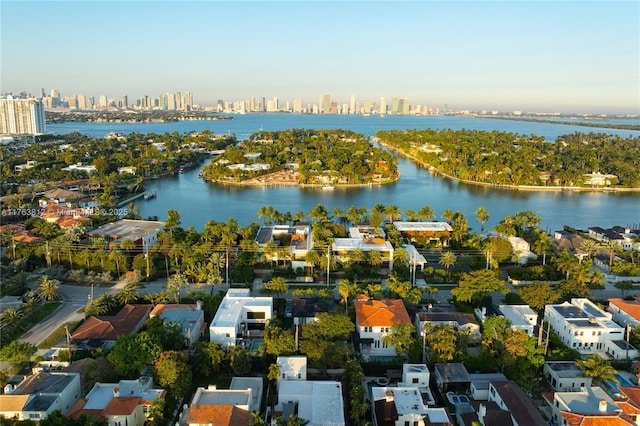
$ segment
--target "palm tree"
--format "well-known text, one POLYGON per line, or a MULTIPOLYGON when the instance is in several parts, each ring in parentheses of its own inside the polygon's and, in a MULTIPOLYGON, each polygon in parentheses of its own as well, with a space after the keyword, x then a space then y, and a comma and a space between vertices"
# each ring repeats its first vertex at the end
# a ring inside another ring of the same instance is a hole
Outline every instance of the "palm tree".
POLYGON ((346 304, 345 305, 345 311, 349 311, 347 305, 349 297, 355 295, 357 290, 357 284, 353 283, 348 280, 344 279, 338 285, 338 293, 340 294, 342 303, 346 304))
POLYGON ((392 205, 387 205, 384 211, 386 215, 391 223, 396 219, 400 219, 402 215, 402 211, 401 210, 398 206, 392 205))
POLYGON ((601 247, 600 243, 598 241, 591 239, 585 239, 580 243, 580 248, 586 252, 589 258, 593 257, 597 250, 597 249, 601 247))
POLYGON ((138 291, 139 285, 130 283, 124 286, 118 293, 116 297, 122 304, 126 304, 133 303, 137 301, 139 297, 138 291))
POLYGON ((609 255, 609 271, 611 271, 615 254, 621 250, 621 246, 620 243, 614 240, 610 240, 603 243, 601 247, 607 251, 609 255))
POLYGON ((117 273, 119 278, 121 275, 121 271, 120 267, 121 263, 125 261, 127 259, 126 258, 121 250, 116 248, 109 252, 108 259, 112 261, 116 264, 117 273))
POLYGON ((288 292, 289 287, 284 278, 285 277, 274 277, 269 281, 262 286, 262 290, 266 293, 272 293, 277 295, 282 296, 288 292))
POLYGON ((563 251, 554 257, 554 262, 558 271, 562 272, 566 274, 566 279, 568 279, 578 263, 576 258, 567 251, 563 251))
POLYGON ((596 353, 584 360, 578 360, 577 363, 578 367, 585 371, 584 372, 585 376, 590 377, 595 381, 602 382, 609 380, 619 383, 619 382, 615 375, 616 369, 610 364, 596 353))
POLYGON ((58 297, 57 290, 58 292, 60 282, 57 280, 49 278, 46 274, 41 277, 39 288, 38 288, 40 295, 41 300, 45 300, 50 301, 56 300, 58 297))
POLYGON ((397 263, 403 265, 408 265, 410 261, 410 255, 407 249, 403 247, 399 247, 394 251, 393 258, 394 263, 397 263))
POLYGON ((449 280, 450 276, 449 272, 451 267, 455 264, 457 260, 457 256, 452 252, 451 251, 447 251, 442 253, 439 260, 439 264, 445 267, 445 268, 447 272, 447 277, 449 280))
POLYGON ((305 259, 306 263, 310 265, 311 273, 312 276, 313 274, 313 269, 320 264, 320 254, 315 250, 309 250, 305 255, 305 259))
POLYGON ((433 220, 436 216, 434 211, 430 206, 424 205, 418 212, 419 217, 423 220, 429 221, 433 220))
POLYGON ((489 219, 489 215, 485 207, 481 206, 475 211, 477 221, 481 223, 481 232, 484 232, 484 223, 486 223, 489 219))
POLYGON ((381 252, 376 250, 374 250, 368 252, 369 263, 374 267, 381 266, 383 262, 383 257, 381 252))
POLYGON ((546 265, 546 257, 547 253, 551 246, 551 241, 550 241, 546 232, 540 232, 537 239, 534 244, 533 247, 534 252, 538 255, 543 255, 543 265, 546 265))
POLYGON ((9 308, 4 311, 0 316, 0 324, 4 330, 10 330, 17 326, 20 320, 24 317, 24 313, 21 309, 9 308))

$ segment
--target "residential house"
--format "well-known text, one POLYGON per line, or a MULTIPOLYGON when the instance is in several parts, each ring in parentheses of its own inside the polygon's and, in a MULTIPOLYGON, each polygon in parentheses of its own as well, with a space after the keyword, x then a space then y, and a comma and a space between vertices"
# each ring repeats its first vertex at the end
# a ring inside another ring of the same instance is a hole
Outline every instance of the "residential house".
POLYGON ((81 396, 80 376, 76 373, 60 372, 47 372, 41 371, 27 377, 14 388, 9 384, 5 389, 5 394, 0 395, 0 418, 16 418, 20 420, 31 420, 37 422, 45 418, 54 411, 59 410, 63 415, 67 415, 81 396))
POLYGON ((122 219, 115 222, 109 223, 102 226, 91 231, 87 232, 87 236, 92 239, 102 238, 106 240, 110 246, 118 247, 126 240, 133 242, 137 248, 142 250, 142 253, 147 253, 156 242, 159 233, 163 230, 165 223, 157 221, 136 220, 128 219, 122 219))
POLYGON ((397 383, 397 387, 417 387, 420 394, 425 405, 434 406, 436 403, 430 388, 430 372, 426 364, 403 364, 402 375, 402 381, 397 383))
POLYGON ((146 414, 154 400, 166 398, 166 390, 153 388, 153 379, 147 375, 135 380, 122 380, 117 383, 103 383, 97 382, 86 396, 78 401, 69 414, 72 419, 78 419, 82 414, 104 417, 110 426, 143 426, 146 419, 146 414))
POLYGON ((543 367, 543 375, 554 390, 559 392, 564 391, 576 391, 585 388, 591 387, 592 383, 592 378, 585 375, 584 370, 578 367, 577 363, 574 361, 546 361, 543 367))
POLYGON ((22 170, 26 170, 34 167, 37 165, 37 161, 33 160, 28 160, 26 163, 20 164, 14 166, 14 172, 17 173, 21 172, 22 170))
POLYGON ((449 326, 457 331, 464 332, 467 337, 467 346, 473 346, 480 342, 481 337, 480 324, 473 314, 460 312, 441 307, 433 307, 427 311, 423 311, 415 313, 415 319, 414 324, 418 336, 425 337, 428 332, 430 327, 445 326, 449 326))
POLYGON ((337 381, 306 381, 306 374, 307 368, 306 357, 289 356, 287 357, 278 357, 277 361, 281 374, 278 380, 278 401, 273 410, 268 413, 272 421, 279 418, 288 419, 293 414, 297 414, 299 418, 309 421, 309 426, 332 425, 345 425, 343 396, 341 383, 337 381))
POLYGON ((259 377, 234 377, 229 389, 219 389, 214 385, 210 385, 206 388, 198 387, 192 398, 190 403, 182 413, 178 424, 182 426, 221 425, 248 425, 251 412, 260 412, 263 390, 263 380, 259 377))
POLYGON ((489 401, 494 401, 502 409, 510 412, 514 426, 548 426, 548 422, 544 419, 539 411, 529 398, 515 382, 507 380, 505 381, 494 381, 490 382, 489 393, 489 401))
POLYGON ((616 298, 608 299, 609 304, 607 309, 612 315, 612 319, 618 324, 625 327, 629 326, 634 327, 640 325, 640 297, 635 297, 633 301, 616 298))
POLYGON ((149 315, 152 305, 137 305, 127 304, 114 316, 93 316, 86 319, 71 335, 72 342, 76 347, 85 348, 108 348, 112 347, 120 336, 135 334, 141 329, 149 315))
POLYGON ((586 387, 576 391, 555 392, 542 394, 544 398, 551 408, 551 422, 553 425, 564 426, 592 424, 598 424, 615 426, 616 425, 630 425, 637 424, 623 410, 604 390, 599 387, 586 387))
POLYGON ((250 289, 242 288, 231 288, 227 292, 221 303, 209 328, 211 341, 217 342, 226 347, 230 347, 239 344, 249 347, 251 343, 251 339, 261 336, 267 323, 273 317, 273 297, 250 297, 250 289))
POLYGON ((477 426, 478 424, 484 426, 514 426, 513 420, 509 412, 500 408, 494 401, 469 401, 468 403, 456 404, 455 407, 456 417, 458 421, 458 426, 477 426))
POLYGON ((76 163, 63 168, 62 169, 62 170, 72 172, 76 171, 79 172, 83 172, 89 175, 93 173, 97 172, 97 168, 93 165, 84 165, 81 163, 76 163))
POLYGON ((417 387, 374 387, 371 389, 372 399, 372 410, 373 424, 376 426, 403 426, 408 425, 423 426, 454 426, 444 407, 437 408, 429 407, 424 404, 420 391, 417 387))
MULTIPOLYGON (((255 240, 262 249, 270 241, 275 243, 279 247, 286 247, 290 254, 291 265, 294 270, 299 267, 304 268, 310 266, 306 263, 305 258, 307 252, 313 248, 313 240, 311 237, 311 226, 308 224, 300 223, 294 226, 285 225, 262 226, 258 231, 255 240)), ((277 254, 274 254, 277 262, 277 254)))
POLYGON ((291 315, 295 325, 303 325, 309 323, 315 322, 319 314, 333 312, 335 307, 334 300, 322 299, 314 297, 310 298, 302 297, 294 297, 292 301, 292 306, 291 315))
POLYGON ((534 330, 537 324, 538 314, 527 305, 499 305, 498 310, 500 314, 510 320, 512 329, 520 329, 526 332, 530 336, 534 336, 534 330))
POLYGON ((613 321, 611 313, 603 311, 586 298, 572 298, 571 303, 567 302, 560 304, 545 305, 544 320, 550 323, 551 327, 564 344, 586 355, 598 353, 603 357, 617 359, 634 358, 640 356, 639 351, 625 341, 625 329, 613 321))
POLYGON ((598 172, 592 172, 594 173, 582 174, 585 178, 584 185, 601 186, 610 186, 613 182, 618 180, 618 176, 611 174, 605 174, 598 172))
POLYGON ((137 173, 137 167, 131 166, 124 166, 122 167, 118 167, 117 172, 118 170, 118 174, 129 173, 127 174, 136 175, 137 173))
POLYGON ((397 355, 395 347, 385 344, 384 337, 391 333, 391 329, 394 324, 403 324, 410 325, 411 321, 402 300, 395 299, 372 300, 364 298, 354 301, 356 317, 356 330, 358 334, 358 348, 364 357, 368 359, 395 357, 397 355))
POLYGON ((202 309, 202 301, 197 301, 197 304, 157 304, 149 314, 150 318, 157 317, 163 319, 165 323, 175 323, 179 324, 183 335, 185 339, 185 346, 189 347, 203 336, 206 328, 204 321, 204 312, 202 309))
POLYGON ((401 234, 403 237, 407 238, 411 241, 423 240, 427 243, 433 242, 443 246, 448 246, 453 229, 449 223, 445 222, 409 222, 397 221, 392 224, 401 234))
POLYGON ((479 401, 488 401, 489 397, 489 386, 491 381, 507 380, 506 376, 501 373, 469 373, 470 385, 470 394, 473 399, 479 401))
POLYGON ((536 259, 537 255, 531 251, 530 246, 528 242, 522 238, 514 236, 510 236, 506 238, 512 246, 513 254, 514 258, 521 264, 526 264, 529 259, 536 259))
POLYGON ((56 188, 44 192, 41 197, 39 201, 39 207, 44 208, 50 203, 64 206, 71 207, 85 197, 83 193, 76 191, 71 191, 63 189, 56 188))
POLYGON ((434 375, 436 384, 441 393, 445 393, 449 391, 457 391, 465 393, 470 391, 471 378, 463 363, 436 363, 434 366, 434 375))
POLYGON ((620 392, 620 398, 617 398, 615 402, 625 414, 629 416, 636 424, 640 424, 640 387, 636 386, 626 386, 618 385, 618 389, 620 392))
POLYGON ((346 262, 350 260, 349 256, 351 252, 358 250, 365 252, 371 252, 376 251, 381 253, 383 263, 380 267, 387 268, 390 272, 393 268, 393 257, 394 249, 391 243, 387 241, 384 231, 380 228, 377 229, 368 225, 360 225, 349 228, 349 238, 334 238, 331 248, 333 254, 340 261, 346 262))

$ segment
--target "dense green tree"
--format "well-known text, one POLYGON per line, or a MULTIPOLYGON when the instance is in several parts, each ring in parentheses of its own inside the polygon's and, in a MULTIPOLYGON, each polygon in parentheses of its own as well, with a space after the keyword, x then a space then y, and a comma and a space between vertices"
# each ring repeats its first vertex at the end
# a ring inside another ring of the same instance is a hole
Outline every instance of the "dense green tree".
POLYGON ((188 393, 191 387, 191 381, 192 377, 191 368, 183 351, 166 351, 161 353, 155 364, 155 380, 160 386, 167 389, 178 397, 183 397, 188 393))
POLYGON ((407 354, 414 340, 413 335, 415 328, 412 324, 397 323, 392 325, 390 334, 383 335, 382 339, 384 344, 388 346, 394 346, 398 355, 403 356, 407 354))
POLYGON ((525 302, 532 308, 539 311, 543 310, 547 304, 552 304, 558 301, 561 296, 555 288, 549 284, 539 282, 535 282, 529 285, 520 287, 519 290, 520 295, 525 302))
POLYGON ((478 271, 473 271, 469 273, 464 273, 460 279, 458 287, 451 290, 453 296, 458 300, 464 302, 469 302, 479 306, 484 297, 496 292, 507 294, 509 291, 505 282, 496 275, 493 271, 487 270, 482 270, 478 271))
POLYGON ((0 349, 0 360, 8 362, 12 367, 18 370, 26 366, 30 363, 31 358, 36 352, 37 348, 30 343, 18 341, 12 341, 0 349))
POLYGON ((146 367, 154 365, 162 353, 162 347, 158 337, 144 331, 134 335, 121 336, 116 342, 108 357, 109 361, 113 364, 115 370, 121 377, 133 378, 137 377, 146 367))

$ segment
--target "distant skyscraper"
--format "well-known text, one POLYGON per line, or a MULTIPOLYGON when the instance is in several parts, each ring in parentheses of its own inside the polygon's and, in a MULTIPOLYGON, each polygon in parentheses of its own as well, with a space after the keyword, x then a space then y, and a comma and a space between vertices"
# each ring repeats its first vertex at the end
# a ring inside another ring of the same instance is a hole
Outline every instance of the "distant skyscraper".
POLYGON ((33 98, 31 99, 14 99, 11 95, 6 98, 0 98, 0 134, 8 134, 13 135, 30 134, 35 135, 45 133, 45 115, 44 106, 41 100, 33 98))
POLYGON ((355 95, 350 95, 349 113, 352 114, 356 113, 355 99, 355 95))
POLYGON ((399 112, 399 98, 397 97, 392 97, 391 112, 391 114, 398 114, 399 112))
POLYGON ((382 114, 386 114, 387 112, 387 98, 385 97, 381 97, 380 100, 380 106, 379 113, 382 114))
POLYGON ((328 114, 331 113, 331 103, 330 96, 329 94, 325 94, 324 96, 323 94, 322 107, 321 109, 324 114, 328 114))
POLYGON ((86 101, 86 97, 82 94, 79 95, 78 94, 76 98, 77 102, 77 109, 80 110, 86 110, 87 108, 86 101))
POLYGON ((176 102, 176 98, 174 93, 168 93, 166 94, 167 98, 167 109, 171 111, 175 111, 177 108, 176 102))
POLYGON ((295 99, 293 103, 293 112, 296 113, 301 113, 302 111, 302 103, 301 99, 295 99))
POLYGON ((185 110, 189 111, 192 110, 193 106, 193 96, 192 92, 188 91, 186 92, 185 93, 185 100, 184 104, 185 110))

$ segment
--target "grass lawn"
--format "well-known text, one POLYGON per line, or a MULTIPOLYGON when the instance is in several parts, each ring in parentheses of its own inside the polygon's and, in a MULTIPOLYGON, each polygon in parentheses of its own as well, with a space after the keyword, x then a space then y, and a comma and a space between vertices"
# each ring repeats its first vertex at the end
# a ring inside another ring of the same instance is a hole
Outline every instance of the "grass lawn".
POLYGON ((42 342, 38 346, 39 349, 46 349, 50 348, 64 338, 66 334, 65 326, 68 327, 69 333, 73 332, 83 321, 78 321, 76 322, 69 322, 60 326, 52 333, 42 342))
POLYGON ((29 318, 29 322, 26 325, 26 331, 32 326, 43 320, 54 311, 59 307, 62 302, 58 301, 54 301, 52 302, 47 302, 40 306, 38 308, 29 318))

